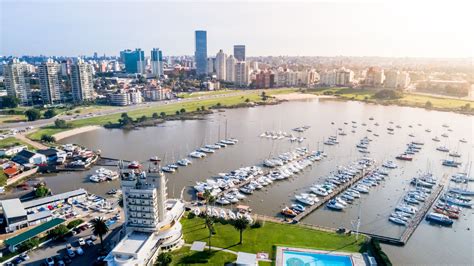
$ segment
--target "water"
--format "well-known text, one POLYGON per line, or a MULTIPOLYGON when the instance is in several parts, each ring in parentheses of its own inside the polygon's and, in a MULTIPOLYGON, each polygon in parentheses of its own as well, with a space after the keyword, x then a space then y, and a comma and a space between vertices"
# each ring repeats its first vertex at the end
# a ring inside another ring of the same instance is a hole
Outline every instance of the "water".
MULTIPOLYGON (((356 102, 342 102, 326 100, 309 100, 283 103, 282 105, 229 110, 212 114, 205 120, 168 122, 159 126, 130 131, 102 129, 81 134, 62 140, 63 143, 78 143, 95 150, 100 149, 105 157, 144 161, 155 155, 162 157, 165 162, 176 161, 203 144, 214 143, 225 136, 239 138, 239 144, 222 149, 202 160, 193 160, 193 165, 183 168, 174 174, 167 174, 169 195, 179 197, 183 187, 185 199, 191 199, 194 193, 189 187, 212 176, 244 166, 255 165, 270 157, 302 145, 311 149, 324 148, 329 158, 315 164, 296 177, 275 183, 247 198, 244 204, 250 205, 256 213, 274 216, 286 205, 293 203, 295 193, 306 191, 308 186, 323 179, 339 165, 345 165, 362 156, 354 146, 361 138, 367 135, 373 139, 370 145, 371 156, 379 161, 390 159, 402 152, 409 141, 418 140, 425 142, 423 149, 412 162, 397 161, 399 168, 391 171, 390 177, 381 185, 372 190, 342 212, 336 212, 321 208, 305 218, 303 222, 335 228, 341 226, 351 229, 351 221, 355 221, 360 211, 360 231, 398 237, 405 228, 388 223, 388 217, 409 187, 409 180, 419 171, 431 169, 439 179, 445 174, 449 175, 463 169, 441 167, 441 160, 446 158, 446 154, 435 150, 438 145, 445 145, 463 154, 462 162, 466 163, 473 147, 473 122, 472 117, 451 113, 445 113, 405 107, 372 105, 356 102), (290 132, 292 128, 310 124, 310 129, 301 135, 308 139, 300 145, 284 140, 270 140, 257 137, 266 130, 279 130, 290 132), (340 145, 322 146, 323 139, 335 133, 338 127, 343 127, 348 135, 339 137, 340 145), (386 130, 390 121, 394 121, 392 126, 401 125, 394 135, 388 135, 386 130), (448 132, 449 138, 439 136, 447 130, 442 126, 446 122, 454 132, 448 132), (357 133, 351 133, 351 121, 357 121, 357 133), (430 139, 436 135, 442 140, 438 144, 430 139), (468 143, 457 144, 460 138, 468 139, 468 143), (373 129, 372 133, 367 133, 366 128, 373 129), (415 134, 414 138, 407 136, 411 133, 415 134), (432 133, 424 132, 429 127, 432 133), (375 121, 379 123, 379 127, 374 126, 375 121), (380 137, 371 136, 376 132, 380 137), (376 118, 370 122, 369 117, 376 118)), ((450 228, 434 227, 423 221, 406 246, 401 248, 383 245, 394 264, 473 264, 473 210, 464 209, 462 217, 450 228)), ((98 184, 90 183, 87 178, 88 172, 63 173, 46 177, 47 184, 56 193, 82 187, 93 193, 103 195, 111 189, 119 187, 119 181, 98 184)))
POLYGON ((307 252, 293 251, 283 251, 283 265, 295 265, 302 266, 306 265, 325 266, 349 266, 353 265, 350 256, 332 255, 324 254, 307 252))

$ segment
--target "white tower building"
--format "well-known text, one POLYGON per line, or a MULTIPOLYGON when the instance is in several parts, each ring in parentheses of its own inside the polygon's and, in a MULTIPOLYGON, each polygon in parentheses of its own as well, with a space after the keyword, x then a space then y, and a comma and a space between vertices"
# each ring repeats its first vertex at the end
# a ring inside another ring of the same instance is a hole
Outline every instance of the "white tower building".
POLYGON ((215 67, 218 81, 219 80, 226 80, 226 60, 227 56, 223 51, 222 49, 217 53, 216 58, 216 63, 215 67))

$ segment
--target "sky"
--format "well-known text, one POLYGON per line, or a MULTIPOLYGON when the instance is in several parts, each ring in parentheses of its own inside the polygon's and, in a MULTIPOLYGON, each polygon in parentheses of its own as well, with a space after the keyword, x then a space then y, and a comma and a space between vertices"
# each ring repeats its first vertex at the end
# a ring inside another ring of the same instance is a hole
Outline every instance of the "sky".
POLYGON ((208 56, 215 55, 221 48, 230 55, 234 44, 246 44, 248 56, 286 55, 295 56, 374 56, 397 57, 473 57, 474 37, 472 12, 474 5, 471 0, 454 0, 448 1, 400 0, 360 1, 356 0, 324 2, 318 1, 176 1, 158 1, 146 0, 113 2, 109 0, 94 1, 90 0, 0 0, 0 55, 44 55, 73 56, 98 54, 118 55, 119 50, 141 48, 148 54, 153 46, 163 50, 164 55, 192 55, 194 51, 194 31, 198 29, 208 30, 208 56))

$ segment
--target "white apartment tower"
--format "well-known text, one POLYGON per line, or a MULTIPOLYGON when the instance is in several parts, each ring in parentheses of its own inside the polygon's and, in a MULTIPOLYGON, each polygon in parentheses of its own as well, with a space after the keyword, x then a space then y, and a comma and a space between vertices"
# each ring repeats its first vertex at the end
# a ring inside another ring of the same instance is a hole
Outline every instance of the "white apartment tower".
POLYGON ((41 64, 38 68, 39 80, 42 98, 44 104, 56 104, 61 102, 61 84, 59 76, 60 65, 52 60, 53 59, 48 59, 47 61, 41 64))
POLYGON ((236 86, 245 87, 249 85, 249 69, 247 63, 244 61, 238 61, 235 65, 235 84, 236 86))
POLYGON ((80 102, 94 100, 93 75, 93 68, 91 64, 85 63, 80 57, 76 63, 71 66, 71 81, 72 93, 73 101, 78 103, 80 102))
POLYGON ((5 86, 7 91, 7 95, 15 97, 19 99, 22 105, 32 105, 32 100, 28 65, 19 61, 18 59, 14 59, 3 66, 3 71, 5 78, 5 86))
POLYGON ((226 80, 226 60, 227 56, 223 51, 222 49, 217 53, 216 58, 215 67, 218 81, 219 80, 226 80))
POLYGON ((235 82, 235 67, 237 60, 231 55, 227 58, 226 63, 226 81, 229 82, 235 82))

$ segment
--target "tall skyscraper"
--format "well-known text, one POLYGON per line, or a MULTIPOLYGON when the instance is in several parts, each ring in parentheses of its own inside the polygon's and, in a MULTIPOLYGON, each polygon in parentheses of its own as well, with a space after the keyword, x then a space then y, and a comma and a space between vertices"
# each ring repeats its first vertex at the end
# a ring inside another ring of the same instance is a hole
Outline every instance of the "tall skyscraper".
POLYGON ((210 74, 216 73, 215 72, 215 60, 217 59, 213 58, 208 58, 208 69, 207 73, 210 74))
POLYGON ((15 97, 19 99, 22 105, 28 105, 32 104, 32 100, 30 82, 28 67, 26 63, 22 63, 16 58, 3 66, 3 74, 5 77, 5 86, 7 91, 7 95, 15 97))
POLYGON ((164 74, 164 72, 163 67, 164 69, 162 51, 158 48, 153 48, 151 52, 151 67, 153 75, 158 78, 164 74))
POLYGON ((234 45, 234 57, 239 61, 245 61, 246 59, 245 45, 234 45))
POLYGON ((77 62, 71 66, 71 78, 72 96, 74 102, 81 102, 86 101, 93 100, 94 97, 93 92, 94 92, 93 85, 93 68, 91 64, 85 63, 80 57, 77 62))
POLYGON ((202 75, 207 74, 208 67, 207 66, 207 33, 206 31, 198 30, 199 31, 195 31, 195 53, 196 71, 197 75, 202 75))
POLYGON ((225 80, 229 82, 234 82, 235 80, 235 65, 237 61, 231 54, 227 59, 226 62, 226 78, 225 80))
POLYGON ((46 104, 56 104, 61 102, 61 83, 59 77, 60 65, 51 59, 46 60, 48 61, 42 63, 38 68, 39 81, 43 103, 46 104))
POLYGON ((120 52, 121 61, 124 63, 125 67, 125 71, 128 73, 135 74, 135 73, 144 74, 145 72, 145 64, 146 64, 145 60, 144 51, 138 48, 137 47, 134 51, 130 50, 125 50, 120 52))
POLYGON ((226 60, 227 56, 223 51, 222 49, 217 53, 216 58, 216 66, 215 64, 217 79, 222 80, 226 80, 226 60))

